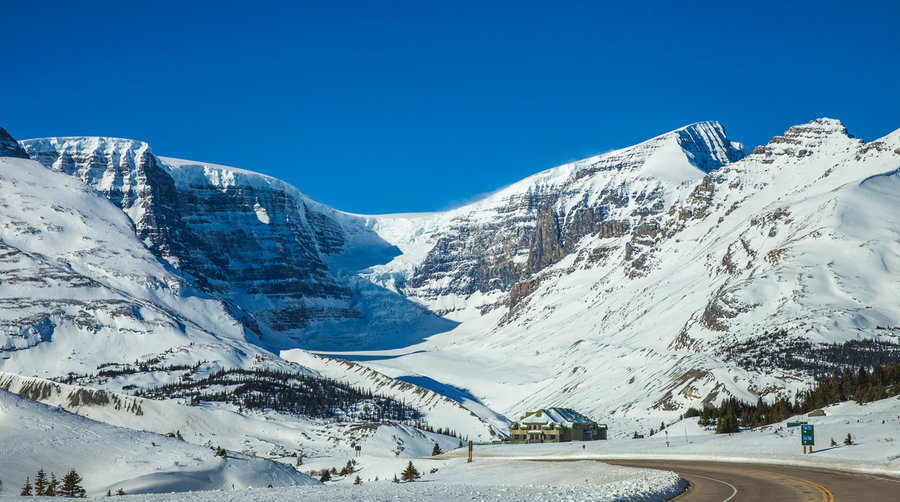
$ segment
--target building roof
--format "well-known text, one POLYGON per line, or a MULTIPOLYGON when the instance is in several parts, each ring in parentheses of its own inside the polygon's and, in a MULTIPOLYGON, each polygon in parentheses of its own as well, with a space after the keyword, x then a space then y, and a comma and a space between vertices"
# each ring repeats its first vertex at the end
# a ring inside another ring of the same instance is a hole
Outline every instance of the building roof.
POLYGON ((588 425, 594 425, 594 421, 570 408, 559 408, 554 407, 528 412, 520 418, 516 423, 535 425, 560 426, 569 428, 578 423, 588 425))

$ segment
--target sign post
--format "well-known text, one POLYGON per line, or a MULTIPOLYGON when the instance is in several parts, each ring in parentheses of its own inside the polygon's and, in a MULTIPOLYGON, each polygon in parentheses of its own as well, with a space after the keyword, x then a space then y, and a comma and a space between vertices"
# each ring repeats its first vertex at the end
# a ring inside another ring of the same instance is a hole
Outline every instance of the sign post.
POLYGON ((807 452, 807 445, 809 448, 808 454, 809 453, 812 453, 814 442, 814 426, 812 425, 805 424, 801 426, 801 442, 803 449, 805 455, 807 452))
POLYGON ((470 439, 470 441, 468 441, 468 454, 467 463, 471 463, 472 462, 473 450, 473 443, 470 439))
POLYGON ((666 444, 668 448, 670 446, 669 437, 669 431, 667 430, 665 430, 666 444))

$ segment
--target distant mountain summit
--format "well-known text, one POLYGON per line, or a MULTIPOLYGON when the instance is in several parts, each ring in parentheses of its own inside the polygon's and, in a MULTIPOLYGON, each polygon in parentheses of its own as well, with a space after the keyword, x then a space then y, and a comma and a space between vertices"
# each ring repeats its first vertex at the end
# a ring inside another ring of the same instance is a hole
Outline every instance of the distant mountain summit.
POLYGON ((0 157, 29 158, 28 154, 24 150, 6 130, 0 127, 0 157))

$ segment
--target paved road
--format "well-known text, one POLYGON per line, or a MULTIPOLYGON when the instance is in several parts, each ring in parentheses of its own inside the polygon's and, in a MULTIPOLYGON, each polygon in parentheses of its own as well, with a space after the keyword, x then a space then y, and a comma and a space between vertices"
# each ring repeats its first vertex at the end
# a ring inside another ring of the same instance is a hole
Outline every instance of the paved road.
POLYGON ((697 461, 651 460, 604 460, 603 462, 616 465, 662 469, 676 472, 691 483, 691 488, 675 500, 679 502, 768 502, 772 501, 799 502, 807 501, 822 502, 900 502, 900 479, 816 468, 765 464, 737 463, 697 461))

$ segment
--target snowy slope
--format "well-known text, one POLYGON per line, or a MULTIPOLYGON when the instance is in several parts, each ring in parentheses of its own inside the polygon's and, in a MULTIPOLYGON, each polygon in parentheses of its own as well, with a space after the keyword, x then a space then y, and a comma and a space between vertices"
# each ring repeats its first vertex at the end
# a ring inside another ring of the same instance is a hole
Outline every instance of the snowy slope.
MULTIPOLYGON (((457 446, 460 439, 423 431, 407 425, 311 419, 270 411, 239 411, 236 406, 219 403, 206 403, 200 406, 188 406, 175 400, 150 400, 114 392, 64 384, 0 372, 0 389, 104 423, 140 431, 150 431, 160 435, 180 433, 186 442, 213 447, 217 446, 246 455, 294 464, 298 455, 308 462, 317 458, 351 458, 354 454, 354 446, 359 445, 369 454, 390 457, 426 456, 437 442, 445 451, 457 446)), ((483 428, 471 427, 475 438, 488 437, 483 428)), ((455 405, 433 406, 432 412, 454 408, 463 409, 455 405)))
POLYGON ((169 362, 186 362, 209 358, 239 367, 258 350, 244 340, 244 330, 222 304, 199 292, 151 253, 135 234, 130 220, 104 197, 66 174, 52 172, 32 160, 0 157, 0 189, 4 197, 0 209, 0 305, 0 370, 56 376, 72 372, 91 372, 100 364, 158 357, 169 362))
POLYGON ((73 467, 84 480, 83 485, 89 495, 98 495, 121 488, 128 493, 164 492, 194 490, 215 490, 240 486, 291 486, 297 484, 314 484, 318 482, 288 466, 235 454, 220 458, 209 448, 154 434, 116 427, 93 421, 46 405, 33 402, 0 389, 0 459, 0 479, 4 480, 5 493, 17 492, 29 476, 33 482, 35 473, 42 468, 48 473, 54 472, 58 480, 73 467))

